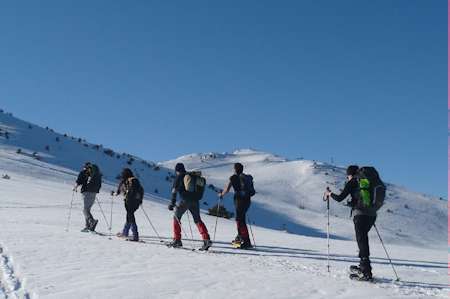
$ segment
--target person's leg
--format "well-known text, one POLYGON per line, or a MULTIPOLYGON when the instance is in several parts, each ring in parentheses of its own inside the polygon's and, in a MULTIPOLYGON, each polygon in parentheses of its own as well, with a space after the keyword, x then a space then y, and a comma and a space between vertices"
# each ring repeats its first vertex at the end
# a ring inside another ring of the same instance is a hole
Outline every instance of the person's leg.
POLYGON ((361 271, 363 274, 371 276, 371 268, 369 256, 370 256, 369 245, 368 233, 373 225, 374 221, 373 221, 372 217, 364 215, 358 215, 354 217, 354 221, 356 238, 359 250, 360 265, 361 271))
POLYGON ((131 223, 129 221, 130 218, 129 211, 130 210, 126 203, 125 205, 126 213, 126 221, 123 228, 121 235, 123 237, 128 237, 129 235, 129 231, 131 227, 131 223))
POLYGON ((210 237, 207 229, 205 225, 201 219, 200 213, 199 202, 196 200, 192 200, 191 202, 190 200, 188 207, 193 217, 194 222, 196 225, 201 235, 203 240, 210 240, 210 237))
POLYGON ((246 213, 250 205, 250 201, 245 199, 238 199, 235 201, 236 207, 236 220, 239 238, 240 237, 244 243, 249 244, 250 244, 250 242, 248 230, 246 223, 246 213))
POLYGON ((91 192, 84 192, 83 195, 83 200, 84 204, 83 213, 85 218, 86 228, 90 228, 92 224, 94 219, 91 213, 91 209, 95 201, 95 198, 96 194, 91 192))
POLYGON ((185 200, 181 200, 178 206, 177 206, 175 210, 173 222, 173 226, 174 240, 181 240, 181 231, 182 231, 180 223, 181 223, 181 219, 183 215, 186 211, 188 207, 187 208, 187 204, 185 200))
POLYGON ((135 213, 138 208, 139 207, 131 207, 129 211, 130 212, 127 212, 128 221, 131 225, 131 229, 133 234, 133 241, 138 241, 139 239, 138 227, 137 226, 134 213, 135 213))

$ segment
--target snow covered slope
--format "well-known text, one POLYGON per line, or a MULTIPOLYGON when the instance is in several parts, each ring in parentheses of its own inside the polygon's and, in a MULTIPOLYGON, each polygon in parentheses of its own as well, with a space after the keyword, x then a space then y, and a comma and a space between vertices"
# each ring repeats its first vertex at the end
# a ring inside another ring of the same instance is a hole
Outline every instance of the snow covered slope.
MULTIPOLYGON (((126 153, 117 153, 112 150, 97 144, 92 144, 81 138, 57 133, 49 128, 43 128, 27 122, 18 119, 6 113, 0 113, 0 147, 5 150, 9 151, 13 151, 18 154, 9 158, 12 159, 18 159, 22 157, 33 157, 26 162, 36 166, 38 161, 46 162, 45 167, 51 167, 58 166, 69 170, 72 175, 76 175, 86 161, 90 161, 97 164, 100 168, 103 174, 103 179, 107 181, 114 182, 124 167, 129 167, 143 181, 145 189, 147 193, 158 194, 165 197, 169 195, 170 189, 170 180, 173 173, 166 169, 162 169, 153 162, 141 159, 126 153)), ((73 183, 74 178, 70 179, 73 183)))
MULTIPOLYGON (((309 161, 290 161, 270 154, 246 150, 228 154, 190 155, 156 165, 134 157, 131 166, 143 181, 147 194, 143 206, 164 241, 171 237, 171 214, 167 209, 171 171, 162 166, 172 167, 178 161, 184 161, 191 168, 201 168, 214 188, 221 187, 229 176, 235 161, 242 161, 254 176, 257 191, 251 213, 257 249, 250 251, 233 250, 228 243, 236 234, 233 220, 219 219, 216 242, 210 254, 163 247, 141 210, 136 214, 142 238, 147 243, 131 243, 108 237, 108 222, 112 214, 112 233, 120 229, 125 217, 123 205, 119 198, 112 202, 108 193, 115 188, 115 177, 133 156, 104 153, 105 149, 75 138, 67 137, 0 113, 0 175, 8 173, 10 179, 0 179, 0 298, 226 298, 242 296, 249 298, 419 298, 448 296, 447 256, 445 240, 446 202, 412 193, 395 186, 388 186, 391 194, 385 209, 392 209, 393 213, 383 212, 378 222, 402 282, 394 282, 392 271, 374 231, 370 234, 374 273, 377 279, 375 284, 356 283, 348 280, 346 268, 355 261, 356 249, 348 209, 333 203, 331 254, 331 275, 326 270, 325 210, 320 196, 327 183, 343 184, 343 169, 309 161), (94 206, 93 215, 100 220, 98 231, 107 236, 79 233, 83 223, 80 195, 75 193, 69 233, 65 231, 74 178, 80 166, 87 160, 97 163, 107 179, 98 197, 108 219, 103 219, 98 205, 94 206)), ((214 191, 209 188, 201 207, 208 208, 218 201, 214 191)), ((184 240, 185 247, 199 247, 198 233, 193 226, 194 240, 184 240)), ((203 213, 203 219, 212 234, 216 219, 203 213)), ((190 236, 188 217, 183 217, 184 236, 190 236)), ((227 207, 232 210, 231 198, 226 198, 227 207)))
MULTIPOLYGON (((257 194, 253 199, 253 205, 251 211, 251 220, 262 226, 310 236, 323 237, 325 220, 326 206, 322 200, 324 189, 329 186, 336 191, 344 187, 346 178, 345 169, 324 163, 305 160, 298 160, 292 161, 267 153, 251 150, 239 150, 232 153, 221 153, 191 154, 174 160, 161 163, 161 165, 171 168, 178 162, 182 162, 190 169, 200 169, 206 177, 208 182, 223 187, 233 172, 233 163, 238 162, 244 163, 245 172, 252 174, 257 194)), ((391 243, 441 247, 446 246, 447 216, 447 201, 412 192, 388 183, 388 194, 385 204, 379 212, 377 224, 382 230, 386 240, 391 243)), ((352 224, 349 218, 350 209, 342 203, 333 202, 331 206, 332 220, 332 230, 335 238, 353 239, 353 234, 352 224)), ((233 207, 231 197, 227 199, 229 209, 233 207)))

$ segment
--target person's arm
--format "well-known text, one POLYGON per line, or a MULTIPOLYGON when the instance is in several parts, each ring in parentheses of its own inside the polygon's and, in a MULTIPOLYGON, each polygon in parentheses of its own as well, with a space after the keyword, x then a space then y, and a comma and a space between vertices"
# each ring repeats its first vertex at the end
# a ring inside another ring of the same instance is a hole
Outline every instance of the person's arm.
POLYGON ((121 180, 118 186, 116 193, 114 194, 114 191, 112 191, 111 195, 112 193, 112 195, 116 195, 116 196, 120 195, 123 187, 124 181, 125 180, 121 180))
POLYGON ((353 190, 354 186, 353 182, 348 182, 345 186, 343 191, 340 194, 330 193, 331 198, 339 202, 343 201, 348 195, 350 195, 353 190))
POLYGON ((182 176, 178 175, 177 176, 173 183, 172 189, 171 202, 168 207, 169 210, 173 210, 176 205, 177 193, 180 185, 181 177, 182 176))
POLYGON ((219 197, 223 198, 227 193, 229 193, 232 186, 231 181, 225 186, 225 187, 223 191, 219 193, 219 197))
POLYGON ((86 177, 84 171, 81 171, 78 176, 76 182, 76 183, 73 189, 75 191, 77 191, 78 186, 83 185, 83 184, 86 180, 86 177))

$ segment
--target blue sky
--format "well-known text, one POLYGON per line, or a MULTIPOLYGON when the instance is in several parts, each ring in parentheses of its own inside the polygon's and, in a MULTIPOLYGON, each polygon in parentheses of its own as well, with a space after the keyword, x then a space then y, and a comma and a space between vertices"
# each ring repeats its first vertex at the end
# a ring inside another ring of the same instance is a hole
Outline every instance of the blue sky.
POLYGON ((445 135, 447 86, 447 1, 398 0, 394 1, 300 1, 118 1, 54 1, 4 2, 0 6, 0 107, 24 119, 124 151, 157 161, 173 158, 190 152, 223 151, 249 147, 272 152, 291 158, 301 157, 327 161, 332 157, 340 165, 351 163, 376 165, 385 179, 423 192, 446 197, 447 190, 446 139, 445 135))

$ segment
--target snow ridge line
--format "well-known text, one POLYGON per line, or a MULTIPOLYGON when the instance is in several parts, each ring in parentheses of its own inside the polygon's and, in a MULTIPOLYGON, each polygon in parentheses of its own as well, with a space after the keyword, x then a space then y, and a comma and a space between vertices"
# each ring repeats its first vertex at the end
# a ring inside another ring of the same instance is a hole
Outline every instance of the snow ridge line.
POLYGON ((14 269, 12 262, 10 258, 4 251, 3 246, 2 248, 0 244, 0 289, 4 294, 7 299, 11 298, 14 299, 31 299, 31 297, 27 291, 23 288, 23 284, 15 274, 14 269))

